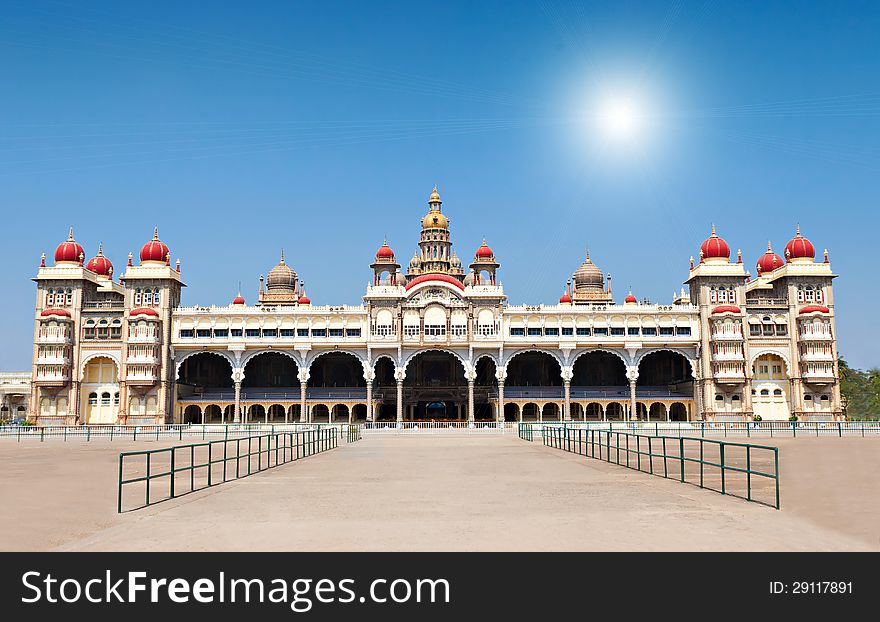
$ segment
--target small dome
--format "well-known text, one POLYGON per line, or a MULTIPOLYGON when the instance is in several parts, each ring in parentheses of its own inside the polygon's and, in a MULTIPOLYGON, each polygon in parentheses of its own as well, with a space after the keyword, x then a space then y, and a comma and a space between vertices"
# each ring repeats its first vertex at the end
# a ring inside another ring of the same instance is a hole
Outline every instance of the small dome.
POLYGON ((431 194, 429 198, 429 204, 441 204, 442 202, 439 194, 437 185, 435 185, 431 194))
POLYGON ((625 301, 626 304, 637 304, 637 298, 633 295, 631 291, 630 291, 628 295, 626 296, 625 301))
POLYGON ((98 254, 85 264, 85 268, 96 274, 103 276, 112 276, 113 268, 112 262, 103 255, 102 244, 99 244, 98 254))
POLYGON ((247 303, 246 302, 243 296, 239 292, 232 302, 233 305, 244 305, 247 303))
POLYGON ((450 262, 453 267, 460 267, 461 265, 461 261, 460 259, 454 251, 450 259, 450 262))
POLYGON ((726 241, 717 235, 714 224, 713 223, 710 237, 703 242, 700 248, 701 260, 708 259, 724 259, 729 261, 730 255, 730 248, 726 241))
POLYGON ((796 260, 808 260, 812 261, 815 257, 815 249, 812 243, 806 238, 801 235, 799 224, 796 228, 796 235, 788 242, 785 248, 785 255, 788 261, 796 260))
POLYGON ((568 304, 572 303, 572 299, 568 292, 567 291, 560 297, 559 302, 561 304, 568 304))
POLYGON ((298 277, 296 273, 291 267, 286 264, 283 251, 282 250, 279 264, 272 268, 269 272, 266 280, 267 290, 271 291, 276 290, 295 290, 298 277))
POLYGON ((158 317, 158 312, 151 308, 136 308, 129 313, 130 317, 141 316, 145 316, 158 317))
POLYGON ((759 273, 764 273, 771 272, 781 267, 784 263, 781 257, 772 251, 771 243, 768 240, 767 250, 759 259, 756 265, 756 268, 759 273))
POLYGON ((161 263, 166 264, 170 262, 170 251, 168 246, 159 240, 158 235, 158 228, 155 228, 153 238, 143 246, 140 252, 140 260, 143 264, 144 262, 155 263, 161 263))
POLYGON ((71 226, 67 240, 58 245, 55 252, 55 263, 68 264, 75 264, 80 265, 84 258, 84 251, 82 246, 74 240, 72 228, 71 226))
POLYGON ((376 259, 394 259, 394 253, 392 249, 388 245, 386 239, 376 253, 376 259))
POLYGON ((43 317, 53 317, 53 316, 70 318, 71 314, 67 310, 63 309, 54 308, 50 308, 42 311, 40 315, 43 317))
POLYGON ((477 259, 494 259, 494 254, 491 248, 487 244, 485 239, 484 239, 481 246, 477 250, 475 254, 477 259))
POLYGON ((581 288, 594 289, 603 287, 604 283, 604 277, 601 270, 591 261, 589 251, 587 251, 586 258, 579 268, 574 272, 574 279, 576 288, 581 288))
POLYGON ((718 314, 730 313, 739 314, 741 313, 741 309, 735 305, 721 305, 714 308, 712 312, 713 315, 718 314))
POLYGON ((298 300, 298 304, 301 305, 310 305, 311 303, 310 299, 307 295, 303 294, 298 300))
POLYGON ((800 310, 799 314, 822 313, 830 313, 830 309, 826 306, 822 305, 817 305, 808 305, 804 307, 800 310))

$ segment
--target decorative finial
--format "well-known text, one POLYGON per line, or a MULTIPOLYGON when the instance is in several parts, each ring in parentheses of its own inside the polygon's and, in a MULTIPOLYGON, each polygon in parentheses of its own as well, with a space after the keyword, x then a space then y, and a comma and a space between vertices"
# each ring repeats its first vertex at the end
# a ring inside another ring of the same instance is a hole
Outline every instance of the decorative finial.
POLYGON ((128 260, 127 264, 130 268, 133 264, 133 253, 130 251, 128 255, 128 260))
POLYGON ((742 253, 741 249, 738 249, 737 252, 737 263, 743 263, 742 258, 742 253))
POLYGON ((772 252, 772 249, 771 242, 769 239, 767 245, 767 250, 768 252, 772 252))
POLYGON ((165 261, 166 265, 170 265, 170 252, 167 252, 165 257, 165 261))
POLYGON ((285 265, 284 251, 282 247, 280 255, 280 265, 285 265))
POLYGON ((801 237, 800 225, 797 222, 796 229, 796 237, 801 237))
POLYGON ((590 251, 587 247, 585 255, 586 261, 590 261, 590 251))
POLYGON ((99 243, 98 256, 103 256, 102 243, 99 243))
POLYGON ((79 260, 79 265, 82 266, 84 261, 84 255, 82 251, 79 254, 78 258, 79 260))
POLYGON ((73 241, 74 241, 73 233, 73 229, 72 225, 69 229, 68 241, 72 242, 73 241))
POLYGON ((176 270, 179 274, 181 270, 181 262, 179 258, 176 261, 176 270))
POLYGON ((154 241, 158 241, 158 226, 154 227, 154 232, 153 239, 154 241))
POLYGON ((110 279, 111 281, 113 277, 113 266, 111 265, 108 269, 108 275, 110 279))
POLYGON ((41 262, 40 267, 45 267, 46 265, 46 255, 44 251, 41 255, 41 262))
POLYGON ((690 256, 690 270, 693 270, 695 266, 695 260, 693 256, 690 256))
POLYGON ((716 229, 714 223, 712 223, 711 226, 711 236, 715 237, 717 235, 716 233, 716 229))
POLYGON ((824 248, 824 263, 829 263, 829 255, 827 247, 825 250, 824 248))

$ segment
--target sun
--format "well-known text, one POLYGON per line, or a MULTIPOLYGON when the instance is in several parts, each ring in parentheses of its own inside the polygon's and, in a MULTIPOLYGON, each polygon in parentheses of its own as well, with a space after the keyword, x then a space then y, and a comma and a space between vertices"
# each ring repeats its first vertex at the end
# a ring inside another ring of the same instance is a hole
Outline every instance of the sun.
POLYGON ((628 140, 637 136, 641 127, 641 113, 635 103, 629 98, 614 98, 603 101, 596 115, 596 123, 600 132, 611 139, 620 140, 628 140))

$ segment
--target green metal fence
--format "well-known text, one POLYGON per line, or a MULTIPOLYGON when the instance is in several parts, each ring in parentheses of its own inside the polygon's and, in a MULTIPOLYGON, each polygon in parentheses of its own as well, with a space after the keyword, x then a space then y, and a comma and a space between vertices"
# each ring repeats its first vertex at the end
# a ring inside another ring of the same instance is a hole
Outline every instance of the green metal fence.
MULTIPOLYGON (((675 437, 645 435, 596 429, 571 429, 560 426, 542 426, 541 433, 544 445, 623 466, 646 473, 695 485, 728 495, 732 495, 779 509, 780 504, 778 447, 683 436, 675 437), (770 482, 770 491, 755 486, 756 478, 761 482, 770 482), (741 474, 741 478, 731 481, 731 475, 741 474)), ((534 430, 523 431, 530 424, 521 424, 520 437, 529 440, 534 430)))
POLYGON ((358 441, 362 439, 362 430, 361 426, 357 425, 349 425, 347 432, 347 442, 352 443, 358 441))
POLYGON ((527 425, 538 426, 534 431, 539 431, 544 427, 565 427, 571 429, 594 429, 627 432, 636 434, 662 436, 738 437, 791 437, 795 438, 808 437, 880 437, 880 421, 869 421, 685 421, 681 422, 665 421, 558 421, 528 422, 527 425))
POLYGON ((121 513, 142 508, 200 490, 245 477, 278 466, 338 447, 340 433, 336 427, 323 429, 281 432, 174 446, 162 449, 122 452, 119 456, 117 512, 121 513), (124 490, 140 483, 144 489, 143 505, 124 508, 124 490))
POLYGON ((215 439, 230 439, 252 435, 334 428, 344 434, 352 424, 306 423, 297 422, 284 424, 190 424, 138 425, 116 425, 26 426, 0 426, 0 439, 13 438, 19 441, 77 440, 88 441, 102 440, 135 441, 157 441, 163 439, 198 439, 202 440, 215 439))

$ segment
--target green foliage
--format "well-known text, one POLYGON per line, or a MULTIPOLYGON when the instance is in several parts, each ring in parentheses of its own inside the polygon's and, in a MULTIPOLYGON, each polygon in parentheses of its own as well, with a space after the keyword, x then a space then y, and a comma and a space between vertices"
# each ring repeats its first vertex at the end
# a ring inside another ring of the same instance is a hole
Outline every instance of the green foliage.
POLYGON ((851 368, 842 357, 838 359, 841 393, 843 397, 845 414, 848 419, 866 419, 875 420, 880 418, 880 369, 872 368, 866 371, 851 368))

